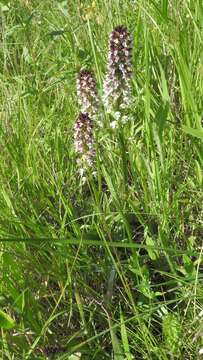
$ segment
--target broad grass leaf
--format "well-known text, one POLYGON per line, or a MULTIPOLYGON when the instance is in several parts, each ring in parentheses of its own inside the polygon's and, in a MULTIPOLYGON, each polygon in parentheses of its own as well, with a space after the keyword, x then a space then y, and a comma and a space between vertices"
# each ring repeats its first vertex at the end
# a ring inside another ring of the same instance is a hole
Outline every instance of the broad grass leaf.
POLYGON ((190 127, 184 126, 183 127, 183 131, 188 134, 203 140, 203 129, 195 129, 190 127))
POLYGON ((148 253, 149 257, 153 260, 156 260, 157 258, 157 252, 152 248, 155 247, 155 244, 153 240, 150 236, 147 235, 146 238, 146 245, 150 246, 148 247, 147 248, 148 253))
POLYGON ((68 360, 77 360, 81 359, 82 353, 78 352, 76 353, 69 356, 71 357, 68 357, 68 360))
POLYGON ((0 310, 0 328, 8 330, 13 328, 15 326, 15 322, 9 315, 4 312, 5 311, 0 310))
POLYGON ((128 338, 127 330, 125 324, 124 317, 121 309, 120 308, 120 313, 121 329, 121 337, 124 350, 126 356, 126 360, 131 360, 133 359, 131 354, 130 351, 129 343, 128 338))
POLYGON ((164 316, 162 325, 165 342, 166 345, 171 354, 173 354, 177 356, 179 354, 179 350, 181 339, 181 335, 182 329, 180 321, 179 316, 174 313, 171 313, 164 316))
POLYGON ((113 326, 111 319, 108 317, 109 326, 110 330, 111 337, 113 350, 114 354, 114 360, 125 360, 125 358, 123 354, 123 352, 120 341, 117 336, 116 333, 116 332, 113 326))

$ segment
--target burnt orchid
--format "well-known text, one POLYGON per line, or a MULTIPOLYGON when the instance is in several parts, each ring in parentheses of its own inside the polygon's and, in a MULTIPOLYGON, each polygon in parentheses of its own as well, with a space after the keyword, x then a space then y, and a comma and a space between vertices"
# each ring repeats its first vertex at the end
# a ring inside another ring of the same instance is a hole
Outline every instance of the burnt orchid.
POLYGON ((97 91, 96 86, 96 81, 93 72, 88 70, 81 70, 77 79, 77 90, 78 100, 81 106, 81 109, 82 113, 88 113, 90 117, 94 120, 95 118, 97 113, 99 100, 97 91))
POLYGON ((91 169, 93 166, 95 158, 95 143, 93 133, 93 123, 91 119, 88 114, 89 113, 83 113, 81 112, 78 117, 75 123, 74 128, 74 140, 75 150, 78 155, 78 163, 80 167, 80 174, 83 176, 87 170, 91 169))
POLYGON ((122 26, 117 26, 113 31, 110 36, 109 42, 108 59, 107 71, 106 76, 104 82, 104 94, 103 98, 105 107, 107 111, 113 115, 114 119, 112 127, 115 127, 116 122, 120 121, 125 122, 128 120, 126 116, 124 116, 124 109, 128 108, 132 98, 131 91, 131 87, 132 65, 131 61, 132 55, 132 41, 129 33, 126 27, 122 26))

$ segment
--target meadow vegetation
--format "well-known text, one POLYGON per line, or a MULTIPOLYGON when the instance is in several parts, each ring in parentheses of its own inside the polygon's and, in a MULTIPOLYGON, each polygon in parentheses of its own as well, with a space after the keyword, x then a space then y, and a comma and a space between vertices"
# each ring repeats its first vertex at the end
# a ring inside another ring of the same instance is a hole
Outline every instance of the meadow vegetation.
POLYGON ((203 111, 203 4, 201 0, 98 0, 92 1, 66 0, 1 0, 0 93, 1 100, 0 143, 0 325, 0 359, 5 360, 41 360, 45 359, 72 360, 99 359, 132 360, 201 359, 203 351, 203 249, 202 245, 203 227, 202 191, 203 137, 202 123, 203 111), (133 40, 131 85, 132 99, 128 112, 129 121, 118 127, 111 126, 112 118, 103 104, 103 84, 107 69, 108 38, 113 29, 121 25, 127 28, 133 40), (95 152, 94 171, 87 167, 85 178, 81 175, 74 140, 75 123, 81 110, 76 87, 76 80, 81 69, 94 71, 100 105, 93 126, 95 152))

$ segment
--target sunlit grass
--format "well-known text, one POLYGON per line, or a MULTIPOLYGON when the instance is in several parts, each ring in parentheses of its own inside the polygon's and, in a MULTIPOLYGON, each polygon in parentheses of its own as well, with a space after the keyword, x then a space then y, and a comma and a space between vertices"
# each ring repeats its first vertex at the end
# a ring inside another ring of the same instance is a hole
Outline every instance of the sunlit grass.
POLYGON ((103 1, 42 1, 17 0, 8 2, 0 1, 1 27, 0 64, 1 68, 0 185, 1 290, 0 295, 1 359, 113 359, 117 360, 148 359, 197 359, 202 345, 203 294, 202 287, 202 188, 203 180, 202 173, 203 151, 202 147, 203 63, 203 7, 201 1, 103 1), (78 173, 77 156, 74 149, 73 126, 80 110, 76 92, 76 78, 81 68, 89 68, 95 72, 99 96, 102 96, 102 85, 106 70, 108 38, 113 28, 122 24, 128 28, 133 38, 133 76, 132 80, 133 102, 129 112, 132 120, 121 130, 109 127, 110 120, 101 105, 100 116, 104 125, 96 131, 96 179, 89 173, 84 185, 78 173))

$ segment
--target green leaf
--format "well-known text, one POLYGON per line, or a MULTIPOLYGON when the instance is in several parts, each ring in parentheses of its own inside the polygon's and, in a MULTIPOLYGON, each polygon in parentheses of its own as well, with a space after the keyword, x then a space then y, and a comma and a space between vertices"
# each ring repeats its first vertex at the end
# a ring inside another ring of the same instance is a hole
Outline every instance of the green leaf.
POLYGON ((121 329, 121 334, 122 342, 126 357, 126 360, 131 360, 133 359, 131 353, 130 354, 130 349, 128 339, 127 330, 125 324, 124 317, 121 309, 120 310, 121 329))
POLYGON ((182 127, 184 132, 188 134, 203 140, 203 129, 196 129, 184 126, 182 127))
POLYGON ((19 311, 22 313, 23 313, 25 305, 25 296, 26 290, 22 292, 16 299, 14 305, 18 310, 19 311))
POLYGON ((68 357, 68 360, 77 360, 81 359, 82 354, 83 353, 80 352, 70 355, 70 357, 68 357))
POLYGON ((0 328, 8 330, 9 329, 13 328, 15 326, 15 322, 9 315, 4 312, 5 311, 0 310, 0 328))
POLYGON ((2 12, 6 12, 10 10, 9 6, 5 5, 4 5, 0 3, 1 10, 2 12))
POLYGON ((65 31, 63 30, 56 30, 49 33, 49 35, 53 37, 55 36, 59 36, 64 34, 65 31))
POLYGON ((147 249, 149 256, 152 260, 156 260, 157 259, 157 255, 155 250, 153 250, 153 247, 155 247, 155 244, 152 238, 148 235, 146 235, 146 245, 149 246, 147 249))
POLYGON ((179 354, 180 345, 181 341, 181 333, 182 329, 180 320, 178 314, 173 313, 169 313, 163 317, 163 321, 162 325, 164 337, 166 345, 172 354, 179 354))
POLYGON ((108 319, 110 331, 111 336, 112 344, 114 355, 114 359, 117 360, 123 360, 125 359, 123 353, 122 348, 120 342, 116 334, 115 328, 114 330, 112 322, 108 315, 108 319))

